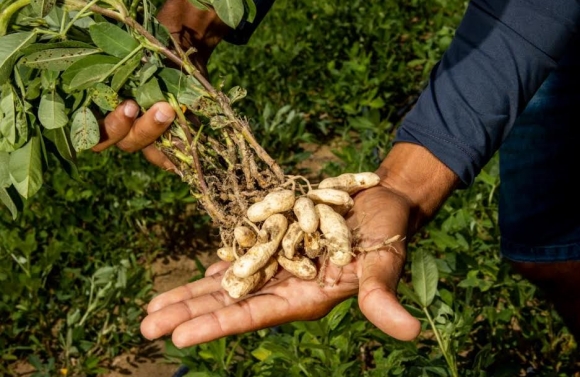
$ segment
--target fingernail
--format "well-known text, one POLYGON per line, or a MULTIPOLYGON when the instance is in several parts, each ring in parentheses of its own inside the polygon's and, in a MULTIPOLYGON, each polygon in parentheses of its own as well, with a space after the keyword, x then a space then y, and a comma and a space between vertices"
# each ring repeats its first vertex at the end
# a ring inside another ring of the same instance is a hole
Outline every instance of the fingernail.
POLYGON ((158 110, 155 114, 155 116, 154 117, 157 122, 161 123, 165 123, 171 120, 172 116, 164 113, 160 110, 158 110))
POLYGON ((137 115, 139 111, 139 110, 138 106, 135 103, 131 102, 127 102, 124 107, 124 115, 129 118, 135 118, 137 115))

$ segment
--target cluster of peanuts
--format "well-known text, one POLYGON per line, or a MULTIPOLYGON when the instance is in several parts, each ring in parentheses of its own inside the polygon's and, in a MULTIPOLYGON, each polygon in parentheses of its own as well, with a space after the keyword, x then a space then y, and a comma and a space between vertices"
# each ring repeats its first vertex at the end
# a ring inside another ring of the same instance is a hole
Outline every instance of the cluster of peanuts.
POLYGON ((361 173, 349 173, 322 180, 316 189, 309 188, 308 192, 297 195, 294 189, 278 189, 270 192, 262 200, 248 207, 245 224, 235 227, 233 244, 218 249, 217 253, 221 260, 232 262, 222 278, 222 286, 232 298, 239 298, 259 289, 275 275, 280 266, 297 277, 306 280, 315 279, 319 273, 315 259, 322 255, 332 264, 342 267, 350 263, 353 257, 351 232, 347 225, 344 217, 353 205, 352 195, 361 190, 375 186, 379 183, 380 179, 375 173, 365 172, 361 173))

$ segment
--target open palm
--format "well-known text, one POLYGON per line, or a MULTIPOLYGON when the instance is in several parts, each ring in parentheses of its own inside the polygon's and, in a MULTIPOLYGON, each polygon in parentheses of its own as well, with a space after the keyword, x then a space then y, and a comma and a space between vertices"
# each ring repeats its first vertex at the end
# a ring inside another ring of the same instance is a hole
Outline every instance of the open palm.
MULTIPOLYGON (((309 281, 301 280, 282 270, 259 291, 242 299, 232 299, 221 287, 221 278, 229 264, 225 262, 219 262, 209 267, 205 278, 174 289, 155 297, 148 306, 148 316, 142 321, 141 330, 145 337, 152 339, 171 333, 174 344, 180 348, 209 341, 229 335, 252 331, 298 320, 312 320, 324 317, 336 304, 357 294, 362 313, 381 330, 397 339, 408 340, 415 338, 420 330, 419 322, 400 305, 396 297, 396 289, 404 263, 405 255, 404 241, 387 247, 361 254, 352 263, 340 269, 329 264, 324 276, 324 285, 315 280, 309 281)), ((347 220, 360 246, 370 248, 397 234, 405 236, 409 213, 409 207, 405 200, 384 187, 378 186, 358 194, 355 198, 355 204, 347 220)))

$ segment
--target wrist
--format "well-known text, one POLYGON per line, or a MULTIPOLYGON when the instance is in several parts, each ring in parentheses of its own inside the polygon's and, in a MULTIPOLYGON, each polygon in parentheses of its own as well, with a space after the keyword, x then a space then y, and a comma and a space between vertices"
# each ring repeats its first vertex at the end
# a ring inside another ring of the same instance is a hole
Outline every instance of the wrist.
POLYGON ((381 178, 381 185, 400 195, 408 202, 410 208, 409 235, 413 234, 433 217, 437 211, 460 183, 458 176, 424 147, 416 144, 400 142, 395 144, 376 172, 381 178))

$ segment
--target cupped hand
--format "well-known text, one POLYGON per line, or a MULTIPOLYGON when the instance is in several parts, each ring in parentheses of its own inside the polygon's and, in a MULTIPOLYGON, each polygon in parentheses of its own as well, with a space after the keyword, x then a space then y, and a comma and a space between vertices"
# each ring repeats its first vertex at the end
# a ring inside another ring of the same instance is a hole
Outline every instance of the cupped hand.
POLYGON ((100 121, 100 130, 101 138, 99 143, 91 149, 97 153, 113 145, 114 145, 127 152, 135 152, 141 150, 148 161, 164 169, 173 171, 175 167, 167 157, 160 151, 153 144, 166 130, 172 123, 175 117, 175 113, 171 105, 165 102, 160 102, 154 105, 142 115, 138 117, 140 110, 139 106, 133 100, 126 100, 113 111, 100 121))
MULTIPOLYGON (((154 141, 161 136, 174 120, 175 112, 167 102, 161 102, 156 104, 139 117, 140 110, 135 101, 126 100, 100 122, 101 140, 92 150, 98 152, 114 145, 127 152, 143 151, 145 157, 152 163, 166 170, 174 170, 175 167, 166 156, 153 145, 154 141)), ((194 6, 188 0, 167 0, 157 15, 157 19, 166 27, 176 41, 184 51, 194 47, 196 52, 190 55, 190 59, 203 75, 207 77, 207 63, 212 52, 222 39, 230 30, 217 16, 216 12, 212 10, 203 10, 194 6)))
MULTIPOLYGON (((147 309, 148 314, 141 324, 142 334, 150 340, 172 333, 172 340, 177 347, 184 347, 206 342, 226 336, 252 331, 298 320, 313 320, 321 318, 340 302, 358 294, 359 306, 363 314, 382 331, 400 340, 413 340, 420 331, 420 323, 399 304, 396 295, 396 288, 404 265, 405 255, 405 242, 398 242, 386 247, 360 254, 352 263, 340 269, 331 265, 327 267, 322 287, 316 280, 306 281, 294 277, 285 271, 281 271, 260 290, 243 299, 233 300, 221 287, 221 278, 229 263, 218 262, 207 269, 205 278, 171 290, 158 296, 151 301, 147 309)), ((398 195, 386 188, 379 186, 360 193, 355 197, 355 204, 347 219, 360 247, 375 249, 378 244, 395 235, 405 235, 409 214, 409 205, 404 197, 398 195)))

